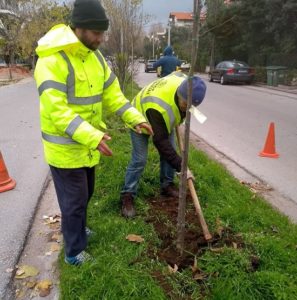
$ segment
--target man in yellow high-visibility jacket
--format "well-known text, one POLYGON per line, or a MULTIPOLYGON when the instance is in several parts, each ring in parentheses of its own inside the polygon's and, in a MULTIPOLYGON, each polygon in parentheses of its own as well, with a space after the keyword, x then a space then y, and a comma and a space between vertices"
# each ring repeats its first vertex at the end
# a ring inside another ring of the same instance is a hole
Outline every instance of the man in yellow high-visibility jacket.
MULTIPOLYGON (((154 132, 153 138, 153 142, 159 153, 160 157, 160 179, 161 195, 169 197, 178 197, 178 191, 173 185, 174 171, 181 172, 181 158, 175 150, 174 137, 174 129, 177 125, 181 124, 186 115, 188 92, 188 83, 187 76, 181 72, 174 72, 169 75, 154 81, 145 87, 137 94, 132 103, 139 111, 141 111, 151 125, 154 132)), ((135 216, 134 198, 136 197, 138 183, 147 161, 148 147, 149 136, 145 134, 141 135, 131 131, 132 157, 127 169, 125 177, 125 182, 121 192, 121 211, 123 216, 130 218, 135 216)), ((205 96, 206 86, 202 79, 197 76, 193 76, 192 81, 193 85, 192 96, 192 106, 198 106, 202 102, 205 96)), ((188 171, 188 178, 192 177, 192 173, 188 171)))
POLYGON ((143 129, 152 134, 151 128, 144 117, 129 102, 122 93, 116 76, 110 69, 98 48, 104 37, 104 33, 108 28, 109 22, 106 16, 105 11, 98 0, 75 0, 70 27, 62 24, 54 27, 44 36, 39 41, 36 51, 39 57, 35 71, 35 78, 40 98, 41 133, 44 147, 45 157, 50 167, 62 216, 62 229, 65 247, 65 262, 74 265, 79 265, 91 257, 84 251, 87 245, 87 236, 90 231, 86 225, 86 215, 88 203, 94 191, 95 173, 95 167, 99 162, 100 155, 112 156, 112 152, 106 142, 111 138, 103 131, 107 128, 101 118, 105 110, 119 115, 128 126, 139 132, 143 129))

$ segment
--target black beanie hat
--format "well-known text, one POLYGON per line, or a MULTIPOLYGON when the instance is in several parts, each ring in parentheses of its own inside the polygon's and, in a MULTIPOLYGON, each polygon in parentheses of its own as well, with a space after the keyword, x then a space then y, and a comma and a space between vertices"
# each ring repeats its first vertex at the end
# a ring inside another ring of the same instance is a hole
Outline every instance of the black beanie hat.
POLYGON ((101 4, 98 0, 75 0, 74 7, 72 12, 71 21, 73 27, 78 28, 90 29, 91 30, 106 31, 109 25, 109 21, 106 16, 105 11, 101 4))

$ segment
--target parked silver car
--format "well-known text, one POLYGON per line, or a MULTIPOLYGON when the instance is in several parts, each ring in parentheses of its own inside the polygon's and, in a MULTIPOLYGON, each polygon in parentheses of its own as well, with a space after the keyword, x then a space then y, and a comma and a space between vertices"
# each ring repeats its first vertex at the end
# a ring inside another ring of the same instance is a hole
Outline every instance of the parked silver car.
POLYGON ((150 59, 146 61, 145 64, 145 71, 146 73, 152 71, 156 72, 156 70, 153 66, 153 64, 157 61, 154 59, 150 59))

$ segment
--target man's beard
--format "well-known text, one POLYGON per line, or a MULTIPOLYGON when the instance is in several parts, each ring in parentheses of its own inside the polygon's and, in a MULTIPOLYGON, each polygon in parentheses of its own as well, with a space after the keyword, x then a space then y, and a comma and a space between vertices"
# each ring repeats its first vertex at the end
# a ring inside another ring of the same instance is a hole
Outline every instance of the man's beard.
POLYGON ((92 43, 88 40, 84 34, 82 34, 81 38, 81 42, 88 48, 91 50, 95 51, 96 50, 97 50, 100 44, 98 43, 92 43))

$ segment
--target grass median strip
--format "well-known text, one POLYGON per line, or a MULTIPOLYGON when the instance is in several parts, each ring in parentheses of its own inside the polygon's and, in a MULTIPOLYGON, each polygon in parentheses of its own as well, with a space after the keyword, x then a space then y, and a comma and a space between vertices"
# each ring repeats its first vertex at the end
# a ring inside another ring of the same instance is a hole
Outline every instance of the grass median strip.
POLYGON ((90 238, 88 250, 95 260, 80 267, 67 266, 60 260, 60 279, 61 299, 104 299, 108 300, 127 299, 157 299, 252 299, 297 299, 297 227, 289 222, 287 218, 275 211, 255 193, 232 177, 221 165, 211 160, 203 153, 192 148, 189 159, 189 164, 196 178, 195 185, 207 223, 215 239, 208 244, 201 241, 201 232, 194 220, 194 209, 189 201, 187 208, 187 219, 186 230, 191 233, 191 243, 186 244, 185 257, 166 256, 169 250, 175 248, 176 228, 176 201, 168 201, 159 196, 159 161, 157 152, 151 144, 148 162, 140 184, 136 203, 138 215, 134 220, 126 220, 120 216, 119 194, 131 153, 129 132, 118 119, 110 118, 108 122, 109 132, 112 137, 110 144, 114 154, 111 158, 103 157, 97 171, 96 186, 95 192, 90 204, 88 214, 88 224, 95 233, 90 238), (139 242, 131 242, 125 238, 132 233, 144 239, 139 242))

